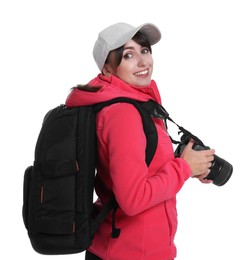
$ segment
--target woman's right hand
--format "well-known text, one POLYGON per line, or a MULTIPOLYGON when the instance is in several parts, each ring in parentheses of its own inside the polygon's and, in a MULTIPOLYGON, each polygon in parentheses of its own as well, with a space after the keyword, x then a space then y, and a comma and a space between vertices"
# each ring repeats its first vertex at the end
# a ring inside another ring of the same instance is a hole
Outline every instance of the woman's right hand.
POLYGON ((180 157, 184 159, 189 164, 192 171, 192 177, 196 177, 200 179, 202 175, 204 179, 207 175, 208 175, 210 171, 209 169, 212 165, 212 162, 214 159, 215 150, 213 149, 196 151, 192 149, 193 144, 194 146, 194 142, 192 139, 186 146, 183 151, 180 157))

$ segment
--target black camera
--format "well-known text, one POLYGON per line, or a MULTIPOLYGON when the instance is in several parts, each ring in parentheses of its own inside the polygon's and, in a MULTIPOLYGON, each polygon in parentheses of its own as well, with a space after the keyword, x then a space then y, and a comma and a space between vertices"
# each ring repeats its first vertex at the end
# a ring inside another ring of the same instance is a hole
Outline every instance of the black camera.
MULTIPOLYGON (((193 149, 198 151, 210 149, 209 147, 204 145, 202 141, 196 136, 191 133, 184 128, 180 126, 174 121, 170 118, 168 113, 163 106, 153 101, 150 101, 146 103, 145 109, 150 112, 152 116, 164 120, 167 130, 167 119, 176 125, 179 129, 178 134, 183 133, 179 142, 175 140, 169 135, 173 144, 178 145, 175 151, 175 156, 180 157, 185 147, 191 139, 194 141, 193 149)), ((214 155, 214 159, 210 168, 210 172, 205 179, 212 180, 215 185, 220 186, 224 185, 231 177, 233 171, 233 167, 230 163, 216 155, 214 155)))
MULTIPOLYGON (((216 155, 214 155, 214 159, 212 162, 212 166, 210 167, 210 171, 206 178, 204 179, 207 179, 212 180, 215 185, 219 186, 223 186, 230 178, 232 174, 233 170, 233 166, 228 162, 220 157, 216 155)), ((196 151, 205 150, 207 150, 211 148, 209 147, 204 145, 202 141, 198 138, 187 131, 185 131, 185 132, 181 138, 181 141, 175 151, 175 157, 179 157, 190 140, 193 139, 195 142, 192 148, 196 151)))

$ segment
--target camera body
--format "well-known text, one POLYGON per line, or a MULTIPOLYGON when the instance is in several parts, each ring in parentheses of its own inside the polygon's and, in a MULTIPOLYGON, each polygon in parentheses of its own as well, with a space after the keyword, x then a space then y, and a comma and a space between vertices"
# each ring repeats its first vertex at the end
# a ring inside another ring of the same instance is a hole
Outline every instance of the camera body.
MULTIPOLYGON (((214 155, 214 159, 212 162, 212 166, 210 167, 210 171, 206 178, 204 179, 207 179, 212 180, 215 185, 219 186, 223 186, 230 178, 232 174, 233 170, 233 166, 228 162, 220 157, 216 155, 214 155)), ((180 157, 185 147, 191 139, 189 135, 184 134, 181 138, 181 141, 175 151, 175 155, 176 157, 180 157)), ((194 136, 192 136, 196 138, 192 138, 195 142, 192 148, 196 151, 207 150, 211 148, 209 147, 204 145, 202 141, 201 140, 194 136)))

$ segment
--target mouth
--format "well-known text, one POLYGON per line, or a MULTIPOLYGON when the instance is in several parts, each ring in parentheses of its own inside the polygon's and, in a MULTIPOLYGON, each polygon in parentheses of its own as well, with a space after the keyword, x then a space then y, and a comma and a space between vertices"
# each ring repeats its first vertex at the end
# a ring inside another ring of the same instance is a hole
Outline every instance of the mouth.
POLYGON ((135 76, 147 76, 149 73, 149 69, 148 69, 134 73, 135 76))

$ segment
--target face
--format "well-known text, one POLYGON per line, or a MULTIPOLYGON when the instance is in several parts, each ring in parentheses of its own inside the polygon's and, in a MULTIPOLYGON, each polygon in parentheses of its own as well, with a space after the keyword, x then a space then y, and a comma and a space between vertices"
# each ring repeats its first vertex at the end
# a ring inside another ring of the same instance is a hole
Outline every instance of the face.
POLYGON ((149 85, 151 81, 152 72, 153 68, 153 62, 152 55, 150 51, 147 47, 143 47, 132 40, 130 40, 124 46, 123 50, 122 59, 120 63, 115 72, 113 70, 112 73, 113 74, 129 84, 139 87, 144 87, 149 85))

